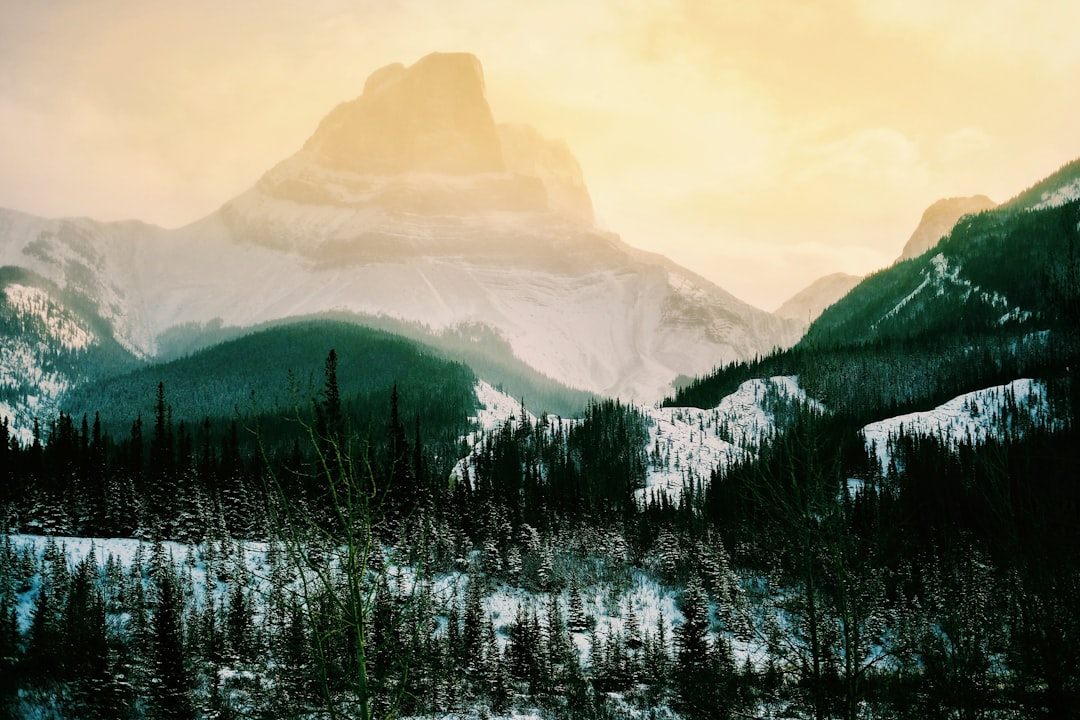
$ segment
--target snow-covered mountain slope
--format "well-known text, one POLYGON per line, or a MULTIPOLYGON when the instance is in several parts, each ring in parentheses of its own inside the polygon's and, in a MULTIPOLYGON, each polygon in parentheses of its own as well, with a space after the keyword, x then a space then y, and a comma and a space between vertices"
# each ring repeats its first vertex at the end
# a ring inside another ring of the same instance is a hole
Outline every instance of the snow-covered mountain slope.
POLYGON ((6 418, 12 435, 25 445, 32 441, 35 418, 43 422, 55 417, 64 393, 74 385, 91 378, 105 365, 119 365, 131 360, 131 356, 115 342, 105 321, 85 309, 78 296, 60 289, 37 274, 20 269, 4 268, 0 270, 0 421, 6 418))
POLYGON ((0 267, 22 268, 42 277, 110 324, 110 335, 135 356, 151 355, 158 329, 153 326, 147 313, 144 286, 155 282, 143 270, 139 258, 148 250, 152 250, 167 233, 160 228, 135 221, 104 223, 84 218, 46 219, 0 208, 0 267))
POLYGON ((409 67, 390 66, 372 74, 362 96, 331 111, 301 150, 269 171, 256 185, 206 218, 172 231, 135 222, 99 223, 84 219, 44 220, 9 211, 0 212, 0 264, 30 269, 87 300, 110 325, 117 340, 137 356, 154 356, 159 335, 176 326, 216 323, 235 327, 329 311, 376 315, 425 324, 436 332, 466 325, 486 325, 506 340, 518 357, 542 373, 573 387, 650 403, 670 393, 673 378, 701 374, 721 363, 763 354, 798 340, 799 325, 749 306, 699 276, 659 256, 635 250, 593 224, 591 206, 579 166, 564 144, 549 141, 528 127, 496 125, 485 99, 480 62, 468 55, 434 54, 409 67))
POLYGON ((961 267, 950 264, 947 258, 940 252, 931 258, 929 269, 923 273, 923 278, 919 285, 907 295, 901 299, 878 320, 875 326, 901 313, 905 307, 914 302, 919 303, 933 302, 930 298, 943 296, 950 293, 958 295, 963 303, 977 302, 1001 313, 997 321, 998 326, 1011 321, 1024 321, 1031 317, 1031 312, 1012 305, 1006 297, 992 290, 986 291, 962 275, 961 267))
POLYGON ((990 387, 958 396, 928 411, 916 412, 890 418, 866 425, 861 431, 869 449, 875 452, 883 470, 887 470, 893 459, 894 442, 900 435, 937 437, 947 443, 966 442, 981 443, 991 438, 1000 438, 1013 434, 1022 434, 1033 426, 1056 427, 1061 421, 1054 417, 1048 402, 1045 384, 1041 381, 1030 379, 1018 379, 1007 384, 990 387))
MULTIPOLYGON (((807 404, 820 410, 821 405, 806 395, 794 376, 778 376, 765 379, 748 380, 711 410, 685 407, 639 407, 648 427, 646 483, 636 496, 644 503, 661 492, 676 502, 687 485, 702 485, 715 469, 746 458, 765 440, 773 437, 778 430, 778 416, 788 404, 807 404)), ((475 386, 479 410, 473 419, 476 429, 463 439, 471 449, 469 455, 459 460, 450 475, 455 481, 474 476, 473 455, 483 451, 485 438, 510 423, 516 429, 524 418, 533 427, 540 420, 514 399, 482 381, 475 386)), ((549 433, 565 432, 581 420, 550 416, 545 419, 549 433)))
POLYGON ((807 404, 819 410, 821 406, 800 388, 796 377, 776 376, 765 379, 754 379, 742 383, 734 393, 724 397, 716 407, 706 410, 689 407, 665 407, 644 409, 649 420, 649 464, 645 489, 638 494, 640 498, 647 499, 660 490, 673 500, 678 498, 686 485, 707 480, 714 469, 742 460, 756 451, 761 442, 774 436, 779 429, 778 416, 787 404, 807 404))
POLYGON ((1064 165, 1054 173, 1045 178, 1007 202, 1003 207, 1015 210, 1037 211, 1057 207, 1080 199, 1080 159, 1076 159, 1064 165))

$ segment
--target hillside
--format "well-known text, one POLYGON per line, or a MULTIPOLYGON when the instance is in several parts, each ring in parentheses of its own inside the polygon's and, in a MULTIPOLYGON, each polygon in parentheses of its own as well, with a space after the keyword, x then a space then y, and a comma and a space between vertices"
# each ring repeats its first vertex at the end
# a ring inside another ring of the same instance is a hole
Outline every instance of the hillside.
POLYGON ((164 385, 174 422, 197 426, 207 418, 217 424, 240 418, 280 419, 307 412, 323 387, 325 358, 330 349, 336 350, 342 402, 350 416, 363 427, 383 419, 390 393, 395 384, 401 389, 405 417, 422 416, 432 427, 425 430, 440 437, 448 432, 460 434, 476 400, 471 393, 476 378, 466 366, 445 360, 429 348, 395 335, 341 321, 311 320, 261 330, 166 363, 145 366, 126 374, 112 376, 77 387, 66 396, 63 409, 74 416, 101 414, 106 431, 121 437, 127 430, 126 424, 138 414, 152 415, 159 382, 164 385))

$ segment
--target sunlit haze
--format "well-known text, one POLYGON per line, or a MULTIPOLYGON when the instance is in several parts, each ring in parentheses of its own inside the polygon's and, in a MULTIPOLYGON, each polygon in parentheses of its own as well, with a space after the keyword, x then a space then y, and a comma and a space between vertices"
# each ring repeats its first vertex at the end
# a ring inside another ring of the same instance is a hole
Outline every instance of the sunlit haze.
POLYGON ((600 223, 633 245, 665 254, 753 304, 770 310, 817 277, 832 272, 866 273, 896 258, 925 208, 937 198, 981 193, 1001 202, 1080 154, 1080 4, 1069 0, 950 0, 630 1, 567 2, 319 0, 304 3, 258 0, 168 2, 125 0, 27 2, 3 0, 0 9, 0 206, 47 216, 85 215, 104 220, 136 218, 171 227, 199 219, 253 184, 264 171, 299 148, 334 105, 360 95, 367 74, 390 62, 412 63, 433 50, 473 52, 483 63, 489 103, 498 122, 528 122, 549 137, 565 139, 581 164, 600 223))

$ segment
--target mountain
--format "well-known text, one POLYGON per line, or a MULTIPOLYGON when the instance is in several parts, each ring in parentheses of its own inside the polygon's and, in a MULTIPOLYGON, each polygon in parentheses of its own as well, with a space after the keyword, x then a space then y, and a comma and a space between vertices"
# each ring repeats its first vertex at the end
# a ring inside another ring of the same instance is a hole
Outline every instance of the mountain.
POLYGON ((1067 378, 1075 366, 1080 322, 1080 198, 1069 201, 1080 169, 1080 163, 1071 163, 1008 203, 980 213, 965 215, 934 249, 871 274, 819 315, 796 346, 751 363, 735 363, 687 384, 667 403, 710 408, 748 379, 794 374, 808 393, 834 411, 861 425, 906 413, 928 411, 960 395, 1025 378, 1067 378))
POLYGON ((802 322, 807 326, 814 320, 828 307, 845 295, 863 279, 861 277, 843 273, 834 273, 818 279, 783 303, 774 313, 780 317, 802 322))
POLYGON ((963 216, 977 213, 993 208, 997 204, 983 194, 967 197, 955 197, 938 200, 924 211, 921 220, 903 249, 899 259, 904 260, 916 257, 937 245, 940 240, 948 234, 963 216))
POLYGON ((860 342, 935 334, 993 334, 1006 329, 1038 330, 1060 325, 1078 290, 1076 283, 1077 204, 1075 200, 1068 204, 1036 210, 1018 211, 1009 207, 964 217, 935 250, 873 274, 820 316, 808 331, 805 342, 860 342))
MULTIPOLYGON (((991 209, 997 205, 985 195, 949 198, 937 201, 925 210, 918 225, 904 247, 899 260, 905 260, 917 257, 938 244, 953 228, 963 216, 991 209)), ((818 279, 783 303, 774 313, 780 317, 801 322, 806 328, 827 308, 842 298, 864 278, 843 273, 834 273, 818 279)))
POLYGON ((1055 207, 1080 199, 1080 157, 1064 165, 1055 173, 1022 192, 1014 198, 1008 201, 1005 205, 1014 210, 1036 210, 1055 207))
POLYGON ((749 306, 708 281, 662 257, 637 250, 597 227, 580 167, 567 147, 525 126, 496 124, 486 100, 481 63, 472 55, 434 53, 409 66, 391 65, 371 73, 360 96, 331 110, 300 150, 268 171, 253 187, 204 218, 172 231, 137 222, 101 223, 86 219, 43 219, 0 210, 0 265, 28 269, 93 308, 108 325, 108 335, 135 358, 154 358, 172 331, 240 329, 282 319, 333 312, 382 317, 426 325, 434 335, 483 328, 539 372, 575 388, 652 402, 668 391, 675 376, 701 374, 721 362, 760 355, 798 340, 799 325, 749 306))
POLYGON ((135 365, 138 359, 114 339, 110 323, 99 315, 96 308, 88 304, 75 292, 61 289, 46 279, 28 270, 4 266, 0 270, 0 367, 0 421, 7 417, 14 435, 22 443, 33 442, 35 421, 45 422, 53 417, 63 396, 72 388, 135 365))

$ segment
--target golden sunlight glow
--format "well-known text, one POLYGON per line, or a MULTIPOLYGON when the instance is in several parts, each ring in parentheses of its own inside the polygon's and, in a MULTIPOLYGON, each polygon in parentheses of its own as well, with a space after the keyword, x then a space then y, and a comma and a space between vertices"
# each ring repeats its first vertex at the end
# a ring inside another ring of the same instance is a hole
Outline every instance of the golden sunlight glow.
POLYGON ((136 218, 171 226, 193 221, 251 185, 264 171, 296 150, 335 104, 359 96, 368 73, 390 62, 410 63, 435 50, 472 52, 484 65, 489 100, 497 121, 528 122, 550 137, 564 138, 581 163, 601 222, 635 246, 663 253, 750 302, 770 310, 820 275, 838 271, 864 273, 893 261, 927 205, 940 197, 984 193, 1001 202, 1080 154, 1080 41, 1080 4, 1069 0, 760 0, 605 0, 528 3, 499 0, 313 0, 195 0, 179 3, 139 0, 58 0, 49 3, 3 2, 0 15, 0 205, 42 215, 87 215, 101 219, 136 218))

